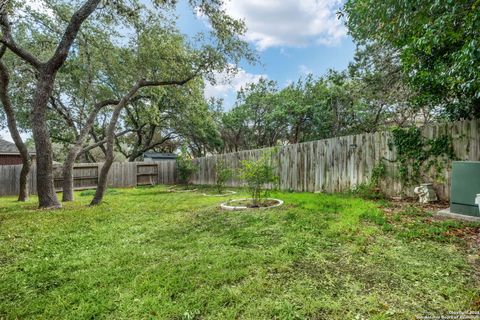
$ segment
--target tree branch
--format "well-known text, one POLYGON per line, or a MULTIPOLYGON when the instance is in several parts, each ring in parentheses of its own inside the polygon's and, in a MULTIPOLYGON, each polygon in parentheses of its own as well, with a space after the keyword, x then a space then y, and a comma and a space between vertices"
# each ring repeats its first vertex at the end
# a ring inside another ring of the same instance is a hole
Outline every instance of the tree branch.
POLYGON ((60 115, 65 121, 68 126, 70 126, 75 133, 75 136, 78 136, 78 131, 75 125, 73 118, 68 110, 59 99, 57 99, 52 96, 50 98, 50 103, 54 110, 58 112, 60 115))
POLYGON ((95 10, 100 2, 100 0, 88 0, 73 14, 60 42, 57 47, 54 54, 51 59, 47 63, 50 71, 55 72, 59 69, 66 59, 69 51, 73 43, 76 38, 82 24, 95 10))
POLYGON ((157 81, 148 81, 143 79, 138 82, 139 88, 145 87, 156 86, 157 86, 177 85, 181 86, 187 83, 197 76, 198 74, 199 73, 195 73, 181 80, 177 80, 157 81))
MULTIPOLYGON (((83 153, 87 152, 106 143, 107 141, 107 139, 103 139, 103 140, 97 142, 91 145, 84 148, 80 151, 80 154, 83 153)), ((115 137, 116 138, 117 138, 133 131, 129 129, 116 134, 115 137)))
POLYGON ((0 29, 2 30, 3 36, 0 40, 1 44, 2 43, 18 56, 33 66, 38 69, 42 66, 42 62, 30 53, 18 45, 14 40, 11 33, 11 29, 9 20, 6 11, 0 12, 0 29))

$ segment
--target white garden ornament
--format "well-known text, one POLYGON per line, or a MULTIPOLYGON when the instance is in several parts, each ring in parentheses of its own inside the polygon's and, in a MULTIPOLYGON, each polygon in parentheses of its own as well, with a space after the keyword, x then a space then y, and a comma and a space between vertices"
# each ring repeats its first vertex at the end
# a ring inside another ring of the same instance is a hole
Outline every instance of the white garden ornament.
POLYGON ((437 201, 438 199, 435 190, 433 189, 433 185, 430 183, 424 183, 426 184, 422 184, 414 189, 414 193, 418 195, 419 197, 419 202, 424 204, 437 201))

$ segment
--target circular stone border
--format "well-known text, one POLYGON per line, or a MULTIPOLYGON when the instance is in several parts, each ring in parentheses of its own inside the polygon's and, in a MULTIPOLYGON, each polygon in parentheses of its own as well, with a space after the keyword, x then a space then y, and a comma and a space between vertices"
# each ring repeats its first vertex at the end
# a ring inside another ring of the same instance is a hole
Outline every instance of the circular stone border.
POLYGON ((275 208, 281 206, 285 202, 279 199, 269 198, 264 199, 267 200, 276 201, 277 203, 273 205, 266 207, 258 207, 254 208, 245 206, 238 206, 230 205, 231 203, 248 200, 253 200, 251 199, 238 199, 230 200, 226 202, 221 204, 221 208, 225 210, 231 211, 242 210, 251 210, 251 209, 255 210, 260 209, 258 210, 275 208))
POLYGON ((197 188, 193 189, 181 189, 176 186, 167 189, 167 192, 172 193, 183 193, 194 192, 198 190, 197 188))
POLYGON ((209 194, 203 193, 203 196, 216 197, 222 197, 236 194, 237 193, 236 191, 226 190, 224 194, 209 194))

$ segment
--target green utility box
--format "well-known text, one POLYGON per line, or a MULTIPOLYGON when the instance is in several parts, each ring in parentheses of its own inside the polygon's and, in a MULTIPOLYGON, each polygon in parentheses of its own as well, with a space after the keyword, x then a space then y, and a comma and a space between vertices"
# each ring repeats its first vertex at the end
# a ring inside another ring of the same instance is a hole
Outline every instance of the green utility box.
POLYGON ((467 215, 471 216, 480 217, 479 208, 477 204, 475 204, 476 195, 480 193, 480 161, 454 161, 452 168, 451 196, 450 199, 450 212, 454 213, 467 215))

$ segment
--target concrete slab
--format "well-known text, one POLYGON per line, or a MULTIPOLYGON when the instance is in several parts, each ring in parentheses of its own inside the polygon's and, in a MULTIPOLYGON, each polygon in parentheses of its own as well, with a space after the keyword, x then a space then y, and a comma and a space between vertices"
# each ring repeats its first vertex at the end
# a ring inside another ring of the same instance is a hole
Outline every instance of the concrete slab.
POLYGON ((446 208, 437 212, 437 215, 457 219, 474 222, 480 222, 480 217, 477 217, 460 214, 454 213, 450 211, 450 208, 446 208))

